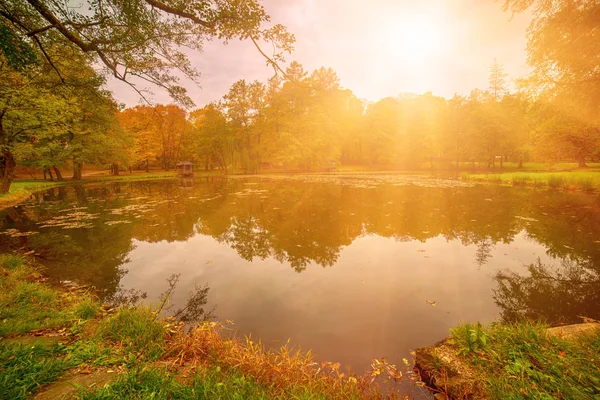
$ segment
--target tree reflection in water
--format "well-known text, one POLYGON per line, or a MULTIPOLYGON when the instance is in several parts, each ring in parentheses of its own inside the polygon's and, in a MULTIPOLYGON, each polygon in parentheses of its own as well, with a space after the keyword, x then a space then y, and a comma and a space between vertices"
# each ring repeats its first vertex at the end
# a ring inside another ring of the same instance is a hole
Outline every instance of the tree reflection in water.
POLYGON ((524 276, 512 271, 499 271, 495 277, 498 283, 498 287, 494 292, 495 303, 500 307, 502 319, 506 321, 514 321, 525 318, 530 319, 543 320, 551 324, 557 324, 581 322, 582 317, 600 320, 600 273, 594 265, 569 258, 564 258, 560 263, 559 267, 544 265, 539 261, 528 266, 529 276, 524 276))
MULTIPOLYGON (((171 302, 174 296, 182 274, 173 274, 167 280, 168 289, 160 295, 160 301, 156 308, 157 313, 165 312, 177 320, 189 324, 212 320, 216 318, 214 314, 214 309, 206 312, 204 308, 208 301, 208 293, 210 289, 209 284, 202 285, 196 284, 193 290, 189 294, 183 306, 174 311, 171 302)), ((117 291, 104 299, 104 303, 112 307, 129 307, 139 305, 142 301, 147 299, 147 292, 133 288, 127 289, 120 285, 117 291)))
MULTIPOLYGON (((574 315, 599 316, 592 306, 598 303, 598 277, 593 266, 600 262, 600 250, 596 238, 600 237, 600 205, 594 196, 552 191, 541 191, 495 186, 466 187, 452 184, 424 187, 414 184, 399 184, 383 176, 376 185, 367 177, 340 178, 333 182, 310 176, 289 181, 271 178, 247 179, 197 178, 192 183, 179 181, 135 182, 55 188, 35 195, 31 201, 0 213, 0 252, 31 252, 46 266, 49 276, 59 280, 74 280, 97 287, 104 298, 109 298, 117 293, 133 251, 139 243, 186 242, 197 235, 207 236, 234 249, 239 257, 247 261, 272 258, 300 272, 315 266, 332 267, 337 265, 342 250, 360 238, 371 235, 406 242, 425 243, 435 238, 474 248, 473 258, 459 261, 484 268, 501 244, 514 243, 516 237, 524 237, 546 250, 548 257, 566 260, 558 270, 538 264, 529 267, 530 276, 522 276, 515 272, 503 271, 497 274, 498 287, 496 297, 505 319, 515 319, 521 315, 546 318, 551 321, 572 320, 574 315)), ((200 287, 196 298, 202 299, 200 287)), ((421 268, 417 263, 409 268, 421 268)))

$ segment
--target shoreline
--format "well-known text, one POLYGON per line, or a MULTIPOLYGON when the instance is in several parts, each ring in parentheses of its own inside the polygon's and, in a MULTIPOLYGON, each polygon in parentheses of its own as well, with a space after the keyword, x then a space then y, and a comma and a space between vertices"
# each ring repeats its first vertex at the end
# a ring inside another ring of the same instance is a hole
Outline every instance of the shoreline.
MULTIPOLYGON (((355 176, 368 175, 425 175, 437 177, 441 174, 449 173, 456 174, 455 178, 464 182, 473 183, 480 183, 516 187, 520 187, 588 193, 593 194, 600 191, 600 171, 593 170, 561 171, 542 170, 538 171, 524 171, 514 170, 502 171, 491 170, 483 172, 470 172, 455 170, 416 170, 412 171, 374 170, 339 170, 334 172, 294 172, 266 171, 256 174, 225 174, 221 171, 196 172, 193 177, 227 177, 238 178, 280 176, 316 175, 337 176, 351 175, 355 176)), ((0 210, 17 205, 26 200, 34 193, 56 187, 81 184, 112 182, 145 181, 151 180, 178 179, 176 172, 148 173, 143 172, 116 176, 109 175, 105 176, 93 175, 84 176, 81 180, 45 181, 41 180, 15 180, 10 193, 0 196, 0 210)))
POLYGON ((259 342, 227 336, 228 327, 211 320, 201 322, 192 330, 185 329, 184 324, 171 317, 161 317, 161 309, 140 305, 103 305, 86 287, 75 284, 51 285, 33 260, 17 255, 0 255, 0 366, 0 372, 9 376, 18 375, 19 379, 0 380, 0 397, 27 398, 34 393, 38 399, 58 398, 64 395, 107 396, 130 395, 130 383, 142 381, 155 391, 165 385, 175 393, 193 391, 200 386, 214 396, 237 394, 249 398, 301 398, 306 395, 330 398, 384 398, 388 395, 403 398, 401 381, 424 386, 434 393, 452 398, 558 397, 577 398, 576 393, 600 394, 600 388, 592 382, 600 382, 600 324, 594 321, 554 328, 536 322, 494 323, 488 327, 477 324, 465 324, 451 329, 449 337, 429 347, 415 349, 414 368, 418 373, 411 373, 412 364, 405 360, 405 373, 382 359, 374 360, 370 368, 362 375, 347 376, 340 372, 340 363, 317 362, 310 353, 284 346, 277 350, 266 350, 259 342), (40 365, 52 365, 44 370, 40 365), (242 389, 239 382, 246 382, 242 389))

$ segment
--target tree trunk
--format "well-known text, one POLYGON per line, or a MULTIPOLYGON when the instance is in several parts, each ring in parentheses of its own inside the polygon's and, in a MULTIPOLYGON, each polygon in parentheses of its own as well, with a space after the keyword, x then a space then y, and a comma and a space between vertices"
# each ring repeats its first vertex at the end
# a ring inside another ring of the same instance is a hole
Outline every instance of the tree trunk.
POLYGON ((46 179, 46 174, 48 174, 50 181, 54 181, 54 177, 53 176, 50 168, 46 168, 48 169, 44 170, 44 179, 46 179))
POLYGON ((0 194, 4 194, 8 193, 14 176, 14 172, 16 165, 13 154, 8 150, 4 150, 2 153, 2 161, 0 161, 2 174, 0 181, 0 194))
POLYGON ((578 159, 578 167, 581 168, 587 168, 587 166, 585 162, 585 157, 581 156, 579 156, 578 159))
POLYGON ((62 173, 60 171, 56 166, 53 166, 52 169, 54 170, 58 181, 63 181, 62 173))
POLYGON ((112 166, 112 173, 114 176, 118 176, 119 174, 119 168, 117 163, 113 163, 112 166))
POLYGON ((73 175, 72 179, 75 180, 81 180, 82 178, 82 174, 81 170, 82 168, 82 164, 77 162, 76 161, 73 165, 73 175))

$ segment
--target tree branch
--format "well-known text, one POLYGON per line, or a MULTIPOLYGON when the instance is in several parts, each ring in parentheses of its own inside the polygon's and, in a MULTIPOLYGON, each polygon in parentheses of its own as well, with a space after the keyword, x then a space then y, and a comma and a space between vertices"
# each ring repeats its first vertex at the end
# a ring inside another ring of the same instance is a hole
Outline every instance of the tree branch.
POLYGON ((32 38, 36 43, 51 67, 52 67, 57 74, 62 84, 65 84, 65 80, 56 66, 55 66, 50 57, 45 50, 42 44, 37 37, 37 36, 33 35, 32 38))
POLYGON ((174 15, 184 18, 188 19, 198 24, 207 28, 213 29, 215 26, 215 22, 208 22, 201 19, 190 13, 174 8, 156 0, 145 0, 148 4, 165 12, 174 15))

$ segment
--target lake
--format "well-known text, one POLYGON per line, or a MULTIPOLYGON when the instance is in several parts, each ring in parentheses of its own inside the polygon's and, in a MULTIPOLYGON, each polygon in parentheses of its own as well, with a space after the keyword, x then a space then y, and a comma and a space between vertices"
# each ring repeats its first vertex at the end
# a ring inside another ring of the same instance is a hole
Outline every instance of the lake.
POLYGON ((314 352, 318 360, 338 361, 347 369, 362 373, 373 358, 383 357, 397 365, 417 347, 431 345, 448 335, 448 329, 464 322, 541 318, 552 323, 578 322, 578 315, 600 319, 600 204, 597 196, 578 193, 467 184, 460 181, 401 175, 303 175, 293 176, 210 178, 64 186, 35 194, 28 202, 0 212, 0 251, 30 252, 44 265, 51 280, 72 281, 94 286, 105 299, 133 289, 147 293, 146 303, 157 303, 173 274, 181 274, 172 304, 176 308, 184 303, 195 287, 207 286, 205 310, 223 322, 231 320, 236 331, 262 341, 266 346, 278 346, 286 342, 314 352))

